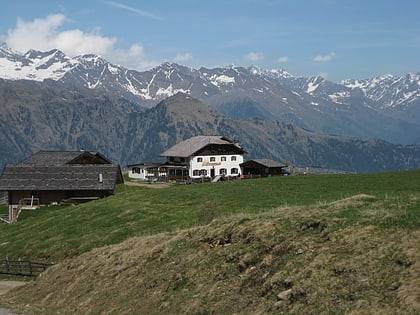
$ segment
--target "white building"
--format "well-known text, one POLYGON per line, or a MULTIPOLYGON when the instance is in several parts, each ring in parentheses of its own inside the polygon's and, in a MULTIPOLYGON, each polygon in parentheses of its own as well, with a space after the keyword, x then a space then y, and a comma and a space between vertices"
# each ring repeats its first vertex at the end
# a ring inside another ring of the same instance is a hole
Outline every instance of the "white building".
POLYGON ((241 175, 241 171, 240 164, 243 163, 245 151, 235 142, 225 137, 219 136, 196 136, 180 142, 161 154, 161 156, 166 158, 166 162, 162 163, 145 163, 129 165, 129 177, 144 180, 152 181, 181 180, 186 180, 213 179, 217 177, 237 177, 241 175))
POLYGON ((225 137, 219 136, 195 136, 177 144, 160 155, 167 158, 166 164, 173 167, 180 166, 188 166, 188 176, 193 179, 199 179, 204 177, 209 178, 213 178, 217 176, 234 177, 239 177, 241 172, 240 164, 243 163, 245 151, 235 142, 225 137))
POLYGON ((187 166, 168 165, 168 163, 140 163, 136 164, 128 165, 128 174, 129 178, 152 182, 158 181, 162 182, 168 181, 169 173, 177 174, 181 177, 188 178, 188 171, 187 166))

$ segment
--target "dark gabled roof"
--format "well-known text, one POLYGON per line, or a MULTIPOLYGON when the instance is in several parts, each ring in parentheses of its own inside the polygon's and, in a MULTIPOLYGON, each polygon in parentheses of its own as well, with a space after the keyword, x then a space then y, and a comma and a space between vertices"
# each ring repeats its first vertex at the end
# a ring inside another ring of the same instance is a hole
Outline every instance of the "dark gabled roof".
POLYGON ((161 162, 147 162, 145 163, 141 163, 131 164, 127 165, 128 168, 133 167, 149 167, 160 166, 164 164, 161 162))
POLYGON ((22 166, 7 166, 4 170, 0 182, 0 191, 38 190, 113 190, 116 184, 122 182, 121 172, 118 165, 108 165, 110 164, 94 165, 88 165, 45 166, 32 166, 28 165, 22 166))
POLYGON ((271 168, 280 168, 288 166, 284 164, 270 159, 252 159, 254 160, 249 160, 241 164, 241 166, 244 166, 251 165, 254 163, 256 163, 264 167, 271 168))
POLYGON ((33 190, 113 190, 118 183, 123 183, 123 179, 119 165, 113 164, 107 159, 99 153, 95 152, 77 151, 40 151, 14 166, 6 166, 0 179, 0 191, 33 190))
POLYGON ((140 163, 127 165, 127 167, 135 167, 152 168, 156 168, 160 167, 165 168, 175 168, 179 169, 188 168, 188 166, 184 165, 175 164, 171 164, 167 162, 157 162, 155 163, 140 163))
POLYGON ((187 157, 191 156, 200 150, 208 145, 212 144, 221 145, 232 145, 244 153, 245 152, 238 144, 231 140, 225 137, 221 136, 195 136, 181 142, 168 149, 168 150, 161 154, 161 156, 166 157, 187 157))
POLYGON ((55 166, 69 164, 111 164, 111 162, 98 152, 78 151, 39 151, 16 165, 16 166, 25 165, 55 166))

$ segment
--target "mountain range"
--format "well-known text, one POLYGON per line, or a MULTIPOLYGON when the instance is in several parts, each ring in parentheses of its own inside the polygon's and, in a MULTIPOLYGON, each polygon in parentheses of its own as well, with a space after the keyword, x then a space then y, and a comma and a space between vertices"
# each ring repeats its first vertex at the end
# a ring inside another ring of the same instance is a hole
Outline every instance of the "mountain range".
POLYGON ((347 80, 337 84, 320 77, 295 77, 284 70, 266 70, 253 66, 248 68, 232 66, 210 69, 205 68, 195 69, 176 64, 165 63, 150 70, 141 72, 114 65, 98 56, 89 54, 71 58, 58 50, 43 52, 31 50, 23 54, 13 51, 3 44, 0 48, 0 119, 1 125, 0 144, 2 148, 0 158, 2 164, 12 163, 39 149, 58 149, 95 148, 122 164, 154 160, 168 147, 190 136, 201 134, 220 134, 238 140, 248 152, 248 158, 265 157, 300 165, 317 165, 329 168, 360 172, 414 168, 420 167, 420 136, 420 74, 409 74, 404 77, 384 76, 366 80, 347 80))

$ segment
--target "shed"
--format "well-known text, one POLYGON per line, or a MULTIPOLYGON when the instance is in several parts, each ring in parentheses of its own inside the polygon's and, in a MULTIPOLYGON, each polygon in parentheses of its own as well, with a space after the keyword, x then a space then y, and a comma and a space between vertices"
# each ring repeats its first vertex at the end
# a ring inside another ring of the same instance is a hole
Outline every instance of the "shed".
POLYGON ((242 171, 244 175, 258 175, 262 176, 283 175, 288 175, 288 173, 285 169, 288 165, 269 159, 252 159, 254 160, 249 160, 241 164, 242 171))

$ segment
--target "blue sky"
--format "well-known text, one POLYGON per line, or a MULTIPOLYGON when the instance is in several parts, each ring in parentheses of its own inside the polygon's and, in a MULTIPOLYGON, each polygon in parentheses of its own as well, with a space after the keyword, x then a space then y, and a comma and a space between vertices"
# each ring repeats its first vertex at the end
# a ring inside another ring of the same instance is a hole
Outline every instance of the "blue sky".
POLYGON ((122 65, 130 69, 145 70, 167 61, 197 68, 232 65, 243 66, 256 65, 266 69, 281 68, 296 76, 321 75, 334 82, 349 78, 363 79, 385 74, 401 75, 420 72, 420 0, 214 0, 153 0, 148 1, 112 0, 74 0, 70 1, 50 0, 30 1, 3 1, 0 16, 0 39, 13 49, 24 52, 31 48, 42 50, 57 48, 72 56, 84 53, 98 53, 111 62, 122 65))

